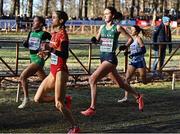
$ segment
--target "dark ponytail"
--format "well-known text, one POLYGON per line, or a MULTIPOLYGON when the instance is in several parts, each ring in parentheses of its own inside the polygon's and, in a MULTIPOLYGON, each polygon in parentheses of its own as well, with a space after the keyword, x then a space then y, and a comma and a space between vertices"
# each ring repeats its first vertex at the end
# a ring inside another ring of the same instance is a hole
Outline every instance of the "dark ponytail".
POLYGON ((68 19, 68 16, 66 12, 62 11, 55 11, 58 17, 58 18, 63 20, 63 22, 62 22, 60 27, 63 28, 61 27, 65 27, 65 24, 68 19))
POLYGON ((118 12, 117 11, 114 7, 109 6, 109 7, 104 8, 110 10, 112 15, 114 15, 114 18, 112 19, 117 20, 121 20, 123 16, 122 13, 118 12))
POLYGON ((146 37, 150 39, 152 34, 151 30, 146 30, 141 28, 137 25, 132 26, 136 29, 137 34, 140 34, 138 33, 142 32, 142 34, 145 38, 146 37))
POLYGON ((117 12, 115 15, 114 19, 118 20, 122 20, 123 16, 121 12, 117 12))

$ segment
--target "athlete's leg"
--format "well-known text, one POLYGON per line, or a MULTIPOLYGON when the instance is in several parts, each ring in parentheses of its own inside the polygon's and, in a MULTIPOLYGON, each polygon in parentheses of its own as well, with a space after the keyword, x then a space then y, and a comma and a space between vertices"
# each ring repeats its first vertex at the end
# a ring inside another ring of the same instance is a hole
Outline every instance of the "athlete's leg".
POLYGON ((124 89, 128 92, 132 94, 135 98, 138 98, 138 93, 125 81, 121 78, 116 69, 117 68, 114 68, 111 73, 112 73, 112 74, 111 78, 112 76, 114 80, 115 78, 119 86, 120 87, 124 89))
POLYGON ((43 81, 46 77, 45 70, 44 72, 43 68, 39 68, 39 69, 36 73, 39 78, 43 81))
POLYGON ((20 80, 22 87, 24 95, 24 98, 21 105, 20 105, 17 107, 21 109, 26 107, 29 100, 28 87, 28 85, 27 78, 35 74, 41 67, 38 65, 34 63, 31 63, 21 74, 20 76, 20 80))
POLYGON ((50 73, 43 81, 40 85, 35 95, 34 100, 36 102, 54 102, 55 98, 54 96, 48 96, 47 93, 54 90, 55 86, 55 80, 54 76, 50 73))
POLYGON ((97 92, 96 90, 97 86, 96 85, 97 81, 101 79, 106 76, 109 72, 111 72, 112 69, 116 67, 116 66, 106 61, 104 61, 104 63, 103 61, 101 65, 100 63, 100 65, 96 70, 90 77, 89 80, 91 91, 91 103, 90 107, 95 109, 97 95, 96 92, 97 92))
POLYGON ((55 105, 58 110, 62 112, 62 113, 67 119, 71 124, 73 128, 76 124, 75 123, 75 121, 70 110, 65 107, 65 103, 64 103, 66 91, 66 83, 68 79, 68 74, 66 72, 60 71, 59 72, 58 71, 56 75, 55 90, 55 105))
POLYGON ((139 77, 141 82, 144 84, 146 84, 146 68, 140 68, 136 69, 138 70, 140 77, 139 77))
POLYGON ((86 110, 85 111, 81 111, 81 115, 82 114, 86 116, 93 116, 95 113, 95 108, 97 95, 96 92, 97 92, 96 89, 97 88, 96 85, 97 81, 99 80, 108 74, 112 69, 113 68, 117 67, 109 62, 105 61, 103 62, 102 62, 95 72, 90 76, 89 80, 91 91, 91 103, 90 107, 86 110))
POLYGON ((20 76, 20 80, 23 90, 24 94, 24 98, 28 98, 29 94, 28 96, 28 87, 27 78, 33 75, 39 70, 40 66, 36 65, 38 64, 31 63, 21 74, 20 76))

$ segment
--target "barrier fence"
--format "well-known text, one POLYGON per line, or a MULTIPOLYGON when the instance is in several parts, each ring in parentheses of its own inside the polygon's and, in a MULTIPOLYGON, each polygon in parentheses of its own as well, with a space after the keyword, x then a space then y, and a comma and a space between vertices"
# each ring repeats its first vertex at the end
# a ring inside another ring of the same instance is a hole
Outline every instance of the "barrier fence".
MULTIPOLYGON (((69 53, 69 57, 68 62, 67 62, 70 74, 76 83, 80 77, 84 76, 88 76, 92 74, 92 73, 98 66, 100 62, 99 59, 99 50, 98 45, 93 44, 88 40, 71 40, 70 42, 69 53)), ((29 53, 27 49, 23 48, 21 40, 0 40, 0 83, 7 77, 18 77, 22 71, 29 63, 29 56, 28 58, 29 53)), ((163 72, 167 72, 170 76, 174 77, 178 77, 177 75, 175 76, 176 72, 180 72, 180 52, 178 51, 180 47, 180 41, 176 41, 178 42, 170 42, 173 46, 173 50, 171 54, 167 54, 166 59, 162 67, 160 66, 160 61, 157 70, 161 73, 163 72)), ((154 56, 153 55, 152 45, 155 43, 146 42, 145 43, 147 50, 147 52, 145 56, 147 69, 147 72, 151 72, 151 68, 154 56)), ((119 62, 117 68, 120 73, 125 73, 127 68, 128 62, 128 57, 124 56, 123 52, 120 52, 117 57, 119 62)), ((46 61, 45 72, 49 72, 50 59, 46 61)), ((159 48, 163 47, 161 46, 168 43, 163 43, 157 43, 155 44, 160 44, 159 48)), ((161 49, 159 49, 159 58, 158 56, 159 62, 160 60, 161 56, 160 58, 161 49)), ((122 45, 126 42, 119 42, 119 45, 122 45)))
MULTIPOLYGON (((99 56, 98 45, 93 44, 88 40, 71 40, 70 43, 69 52, 70 54, 68 62, 68 66, 70 74, 74 80, 75 85, 79 78, 80 77, 85 75, 87 76, 91 75, 94 70, 95 69, 96 69, 99 64, 99 56), (96 62, 95 63, 92 61, 96 60, 96 62)), ((29 54, 27 49, 23 48, 21 40, 0 40, 0 88, 1 86, 1 82, 7 77, 18 77, 22 71, 27 65, 29 62, 28 54, 29 56, 29 54)), ((159 57, 158 55, 159 65, 157 70, 160 73, 164 72, 168 72, 171 77, 172 83, 172 90, 176 89, 175 88, 175 81, 179 72, 180 72, 180 54, 178 51, 180 47, 180 41, 176 42, 170 42, 173 46, 173 50, 171 54, 167 56, 166 60, 163 65, 164 66, 160 66, 161 53, 161 49, 162 45, 168 44, 170 44, 166 42, 162 43, 156 43, 157 44, 159 45, 159 57), (168 62, 169 63, 174 66, 168 66, 167 68, 168 62), (173 64, 172 61, 176 61, 173 64)), ((124 56, 122 52, 117 52, 117 56, 119 61, 117 68, 120 73, 125 73, 127 68, 128 62, 128 56, 124 56)), ((148 51, 149 52, 145 55, 146 59, 147 67, 147 72, 151 72, 151 67, 153 59, 154 58, 152 52, 152 45, 155 44, 155 43, 145 42, 146 47, 148 51)), ((19 83, 18 85, 16 98, 16 102, 19 102, 20 85, 19 83)), ((45 68, 46 74, 49 70, 49 67, 50 61, 45 61, 48 62, 48 67, 45 68)), ((125 42, 119 42, 119 45, 125 44, 125 42)))
MULTIPOLYGON (((100 25, 104 24, 104 21, 94 20, 68 20, 66 24, 67 29, 68 33, 77 34, 96 34, 100 26, 100 25)), ((32 21, 17 21, 12 19, 8 20, 8 19, 6 20, 0 19, 0 31, 8 33, 8 32, 13 31, 20 32, 18 31, 25 32, 23 31, 28 31, 31 29, 32 25, 32 21)), ((138 25, 142 27, 151 28, 151 24, 152 22, 151 20, 147 21, 143 20, 123 20, 119 22, 116 22, 122 26, 127 27, 135 25, 138 25)), ((180 27, 178 27, 177 21, 171 21, 172 34, 179 35, 180 33, 180 27)), ((46 30, 49 31, 50 31, 51 25, 51 21, 52 20, 48 19, 46 21, 46 30)), ((158 25, 162 22, 160 21, 156 21, 156 25, 158 25)))

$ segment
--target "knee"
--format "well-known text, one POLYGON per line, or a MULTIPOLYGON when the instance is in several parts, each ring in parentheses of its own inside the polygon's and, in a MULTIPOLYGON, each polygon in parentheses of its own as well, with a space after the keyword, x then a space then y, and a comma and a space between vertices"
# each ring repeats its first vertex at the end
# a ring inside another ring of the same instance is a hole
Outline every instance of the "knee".
POLYGON ((58 101, 55 103, 56 108, 62 112, 64 108, 64 106, 62 102, 58 101))
POLYGON ((20 81, 21 82, 26 80, 26 79, 25 75, 21 74, 19 79, 20 81))
POLYGON ((126 77, 124 81, 121 82, 120 87, 124 89, 127 89, 130 85, 130 78, 128 77, 126 77))
POLYGON ((96 84, 95 83, 95 78, 92 76, 90 76, 89 80, 89 84, 92 85, 96 84))
POLYGON ((128 77, 125 78, 125 83, 130 83, 130 78, 128 77))

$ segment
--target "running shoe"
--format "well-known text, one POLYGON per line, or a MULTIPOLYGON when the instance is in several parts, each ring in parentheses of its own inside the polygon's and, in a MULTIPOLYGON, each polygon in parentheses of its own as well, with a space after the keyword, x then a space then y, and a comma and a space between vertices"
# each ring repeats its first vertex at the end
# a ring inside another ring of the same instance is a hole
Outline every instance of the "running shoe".
POLYGON ((23 108, 27 107, 29 100, 29 98, 24 98, 21 105, 18 106, 19 109, 23 109, 23 108))
POLYGON ((119 103, 123 103, 128 101, 127 97, 123 97, 125 98, 120 99, 119 98, 117 102, 119 103))
POLYGON ((70 110, 71 109, 72 97, 69 95, 65 97, 65 102, 66 108, 70 110))
POLYGON ((137 99, 139 106, 139 110, 142 111, 143 111, 144 106, 143 95, 139 95, 137 99))
POLYGON ((70 129, 68 133, 69 134, 78 134, 80 132, 80 128, 78 127, 74 127, 70 129))
POLYGON ((96 111, 96 110, 90 107, 91 108, 86 109, 88 110, 82 111, 81 110, 81 114, 85 116, 91 116, 95 115, 96 111))

